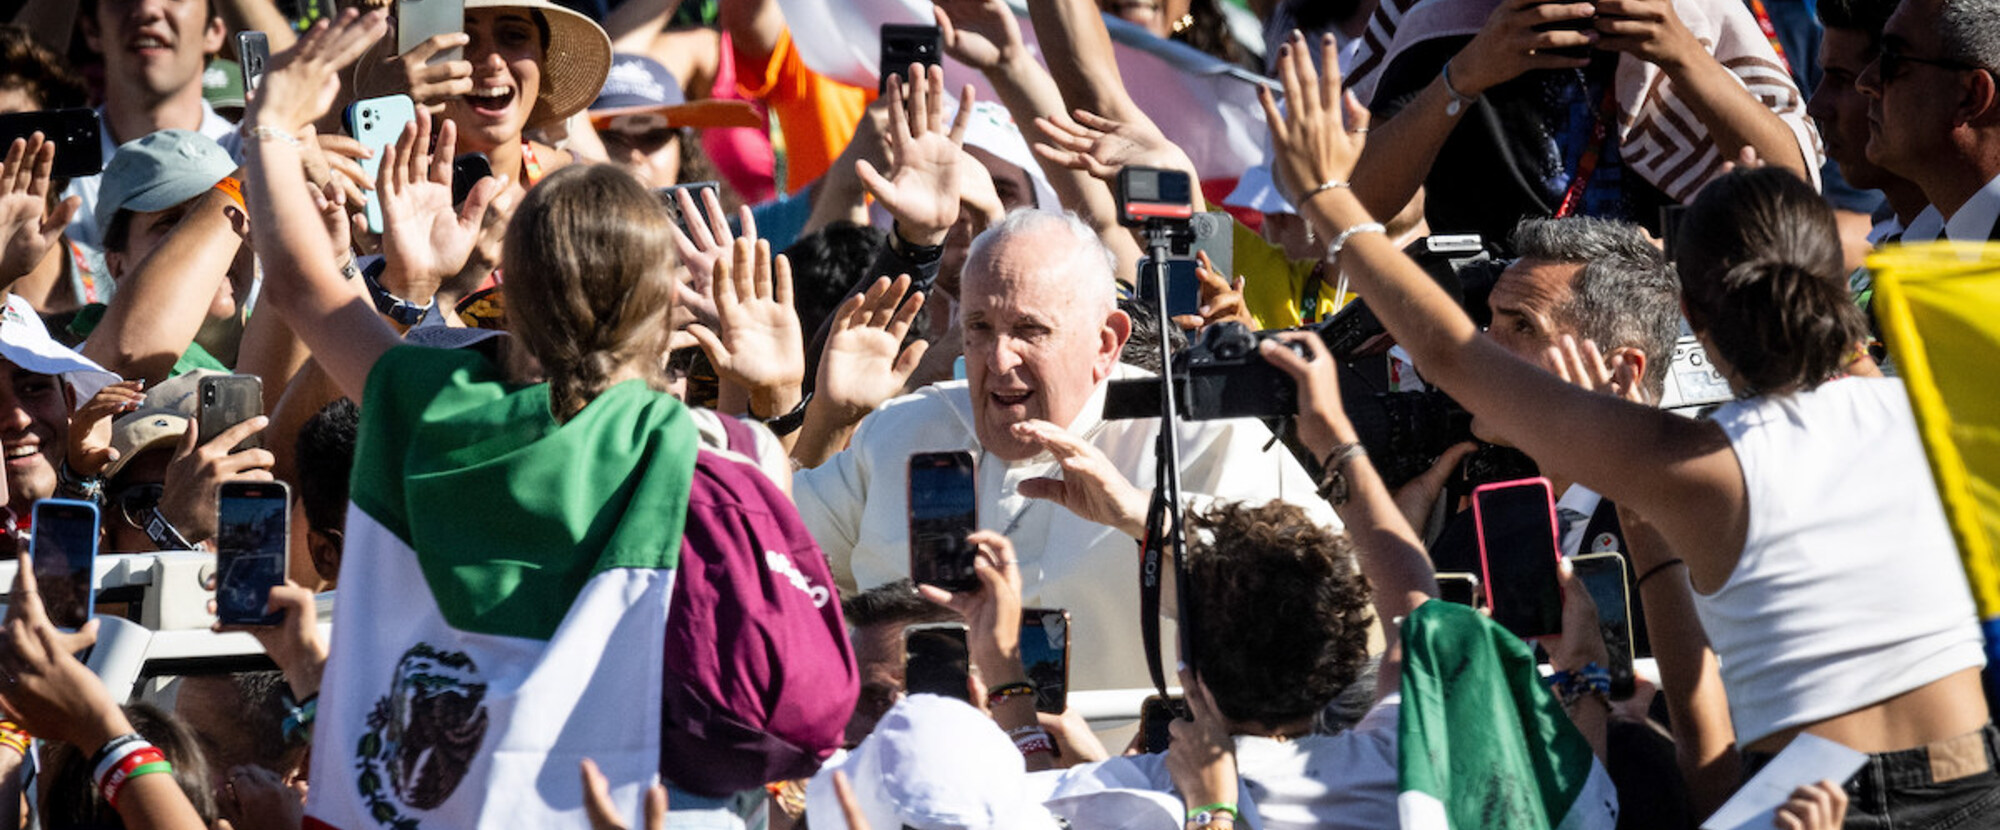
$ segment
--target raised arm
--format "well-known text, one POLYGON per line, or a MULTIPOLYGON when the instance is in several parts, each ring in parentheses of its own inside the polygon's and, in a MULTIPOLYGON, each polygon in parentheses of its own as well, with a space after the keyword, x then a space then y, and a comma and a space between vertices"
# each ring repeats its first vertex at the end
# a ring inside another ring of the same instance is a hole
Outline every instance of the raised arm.
MULTIPOLYGON (((157 382, 165 379, 183 352, 193 343, 245 239, 229 214, 239 209, 233 196, 220 189, 212 189, 194 199, 187 213, 145 258, 128 267, 118 252, 106 254, 118 283, 118 294, 81 348, 81 353, 121 376, 157 382)), ((314 249, 324 259, 325 243, 314 249)), ((241 169, 231 175, 245 176, 241 169)))
POLYGON ((1044 60, 1048 66, 1065 68, 1055 81, 1069 109, 1083 109, 1120 121, 1132 122, 1145 117, 1127 91, 1117 63, 1110 34, 1095 0, 1027 0, 1030 16, 1044 60))
MULTIPOLYGON (((325 254, 332 242, 316 210, 301 162, 297 133, 327 112, 340 88, 336 72, 356 60, 386 30, 385 13, 378 11, 363 16, 349 9, 332 24, 318 24, 293 49, 277 55, 245 119, 249 173, 246 189, 254 223, 265 231, 255 236, 255 247, 263 263, 266 282, 265 300, 298 334, 322 366, 348 396, 360 403, 368 374, 379 357, 399 342, 396 333, 377 315, 370 302, 356 293, 325 254)), ((489 182, 480 183, 490 200, 493 189, 489 182)), ((389 153, 382 162, 385 166, 398 161, 389 153)))
MULTIPOLYGON (((1648 514, 1682 555, 1717 574, 1731 571, 1747 523, 1741 469, 1719 428, 1575 387, 1512 355, 1488 339, 1454 301, 1381 233, 1366 231, 1373 218, 1346 189, 1333 186, 1302 199, 1301 210, 1326 240, 1345 240, 1340 263, 1374 311, 1428 377, 1489 423, 1498 436, 1542 462, 1543 466, 1648 514)), ((1279 63, 1290 111, 1282 116, 1267 92, 1262 96, 1272 128, 1277 175, 1293 192, 1305 193, 1321 182, 1349 179, 1359 152, 1360 137, 1349 130, 1366 126, 1366 112, 1352 96, 1342 94, 1337 75, 1321 78, 1303 54, 1304 38, 1295 36, 1279 63)), ((1333 42, 1323 44, 1332 62, 1333 42)))

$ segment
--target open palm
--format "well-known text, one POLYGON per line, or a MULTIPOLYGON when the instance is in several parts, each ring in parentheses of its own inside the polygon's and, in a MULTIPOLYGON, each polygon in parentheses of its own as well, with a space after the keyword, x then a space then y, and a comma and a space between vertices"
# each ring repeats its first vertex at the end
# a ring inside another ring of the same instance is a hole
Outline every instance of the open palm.
POLYGON ((13 280, 34 270, 57 243, 62 232, 80 205, 80 199, 73 196, 61 201, 52 212, 47 207, 55 145, 36 133, 31 139, 16 139, 8 148, 4 163, 0 165, 0 233, 6 234, 4 248, 0 248, 0 280, 13 280))
POLYGON ((773 261, 768 242, 740 239, 733 242, 731 258, 717 261, 711 293, 716 310, 716 326, 694 324, 687 329, 705 350, 720 378, 747 389, 763 389, 799 384, 804 378, 804 345, 800 322, 793 306, 790 264, 783 256, 773 261))
POLYGON ((944 41, 945 50, 952 58, 969 67, 984 72, 1018 57, 1025 48, 1018 21, 1012 11, 1000 0, 935 0, 934 16, 944 41))
POLYGON ((908 231, 920 236, 942 237, 956 221, 959 213, 958 170, 960 152, 973 103, 972 87, 965 88, 958 113, 949 133, 943 132, 943 69, 933 65, 924 77, 912 72, 911 92, 906 102, 898 84, 890 84, 890 158, 894 161, 886 178, 868 160, 857 161, 856 171, 869 193, 908 231))
POLYGON ((929 346, 921 341, 904 348, 903 342, 925 299, 921 292, 907 299, 911 278, 905 274, 892 282, 886 277, 879 279, 862 294, 849 297, 835 312, 833 326, 822 355, 815 395, 841 412, 858 417, 901 393, 929 346))
POLYGON ((385 149, 377 185, 377 198, 381 200, 384 223, 382 246, 388 269, 404 283, 389 287, 407 299, 429 298, 444 280, 462 270, 480 236, 487 205, 505 183, 497 178, 480 181, 461 208, 452 204, 452 164, 455 147, 455 126, 447 119, 441 128, 434 154, 429 142, 429 113, 421 110, 394 147, 385 149))

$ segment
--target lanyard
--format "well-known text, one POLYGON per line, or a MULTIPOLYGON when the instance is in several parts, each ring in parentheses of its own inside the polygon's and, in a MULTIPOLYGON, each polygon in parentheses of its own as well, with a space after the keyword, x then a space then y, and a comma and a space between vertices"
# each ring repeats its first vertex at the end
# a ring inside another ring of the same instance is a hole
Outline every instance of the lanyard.
POLYGON ((1776 28, 1762 0, 1747 0, 1760 30, 1767 39, 1787 73, 1791 73, 1791 65, 1782 45, 1776 28))
POLYGON ((522 143, 522 160, 523 172, 526 186, 533 186, 543 177, 543 172, 531 143, 524 139, 522 143))
POLYGON ((1592 129, 1590 140, 1582 150, 1576 171, 1555 214, 1558 219, 1575 215, 1583 208, 1583 196, 1595 172, 1610 134, 1609 126, 1617 111, 1615 80, 1607 77, 1592 129))
POLYGON ((1325 260, 1320 260, 1306 276, 1305 289, 1302 295, 1299 311, 1302 325, 1318 322, 1320 301, 1320 288, 1323 279, 1322 275, 1326 266, 1325 260))

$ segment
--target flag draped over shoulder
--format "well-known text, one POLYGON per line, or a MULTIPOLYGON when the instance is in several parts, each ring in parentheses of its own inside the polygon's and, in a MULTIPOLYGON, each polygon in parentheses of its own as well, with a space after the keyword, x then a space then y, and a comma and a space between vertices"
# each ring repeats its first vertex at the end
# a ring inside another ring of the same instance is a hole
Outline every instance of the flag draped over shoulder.
POLYGON ((1564 830, 1608 830, 1615 826, 1619 807, 1610 777, 1541 679, 1530 646, 1470 607, 1432 600, 1418 607, 1404 622, 1399 737, 1399 808, 1402 830, 1480 830, 1484 828, 1560 828, 1564 830))
POLYGON ((343 830, 579 826, 585 823, 577 764, 587 755, 600 764, 623 814, 636 814, 643 790, 660 768, 662 653, 699 440, 686 408, 635 380, 610 388, 567 422, 554 421, 545 384, 523 387, 506 384, 497 368, 473 352, 398 347, 383 356, 370 375, 356 453, 335 627, 315 724, 308 826, 343 830))
MULTIPOLYGON (((1204 181, 1232 181, 1264 159, 1267 128, 1254 90, 1259 85, 1277 86, 1262 78, 1178 42, 1162 39, 1127 21, 1106 17, 1120 71, 1129 94, 1170 139, 1187 153, 1204 181)), ((883 23, 932 25, 932 0, 779 0, 800 56, 811 70, 846 84, 874 88, 879 79, 879 28, 883 23)), ((991 87, 981 74, 947 59, 945 65, 947 89, 955 92, 970 83, 984 100, 996 100, 991 87)), ((1020 0, 1008 0, 1016 12, 1027 47, 1040 59, 1037 39, 1020 0)), ((1032 133, 1033 125, 1022 124, 1023 129, 1032 133)))
POLYGON ((2000 370, 2000 250, 2000 245, 1943 243, 1893 247, 1869 257, 1868 266, 1875 272, 1873 307, 1909 395, 1941 500, 1958 546, 1986 637, 1989 696, 2000 687, 2000 559, 2000 370))

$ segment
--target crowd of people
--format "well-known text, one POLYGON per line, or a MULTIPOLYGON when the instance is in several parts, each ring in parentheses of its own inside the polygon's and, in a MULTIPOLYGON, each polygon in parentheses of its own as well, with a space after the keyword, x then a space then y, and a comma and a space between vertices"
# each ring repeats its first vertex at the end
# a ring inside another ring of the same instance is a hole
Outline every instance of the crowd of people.
POLYGON ((0 436, 8 542, 21 550, 0 644, 0 826, 269 830, 452 827, 1264 830, 1415 827, 1696 828, 1791 748, 1831 742, 1866 757, 1844 780, 1786 780, 1751 826, 2000 828, 1999 684, 1905 388, 1876 319, 1867 254, 1887 245, 2000 240, 2000 6, 1992 0, 832 0, 837 14, 926 19, 942 52, 857 87, 812 65, 839 37, 787 26, 802 0, 25 0, 0 29, 0 112, 93 112, 99 147, 37 130, 13 139, 0 162, 0 436), (100 632, 35 563, 39 504, 93 504, 100 558, 237 546, 220 503, 243 482, 287 485, 286 567, 261 624, 215 623, 252 634, 276 670, 190 674, 119 701, 84 663, 100 632), (1170 113, 1134 99, 1161 67, 1203 66, 1261 104, 1262 163, 1224 170, 1171 119, 1224 118, 1197 101, 1170 113), (1522 631, 1507 583, 1555 558, 1546 627, 1522 631), (1175 198, 1134 176, 1185 177, 1187 220, 1134 221, 1130 203, 1175 198), (1548 502, 1508 525, 1482 497, 1525 481, 1548 502), (1610 553, 1622 563, 1614 599, 1586 585, 1579 562, 1610 553), (464 11, 457 29, 404 38, 434 4, 464 11), (963 557, 960 580, 915 567, 919 554, 963 557), (1173 383, 1189 412, 1161 418, 1161 378, 1173 383), (1129 61, 1133 42, 1180 56, 1173 65, 1129 61), (102 170, 64 179, 70 155, 93 150, 102 170), (226 423, 219 389, 253 389, 226 423), (964 522, 919 527, 940 504, 964 522))

